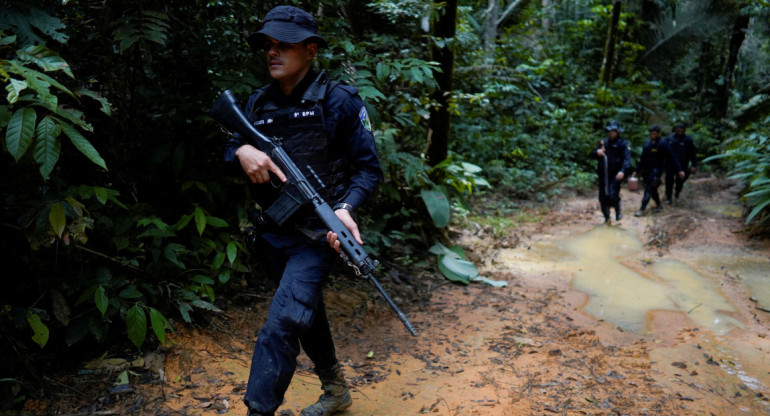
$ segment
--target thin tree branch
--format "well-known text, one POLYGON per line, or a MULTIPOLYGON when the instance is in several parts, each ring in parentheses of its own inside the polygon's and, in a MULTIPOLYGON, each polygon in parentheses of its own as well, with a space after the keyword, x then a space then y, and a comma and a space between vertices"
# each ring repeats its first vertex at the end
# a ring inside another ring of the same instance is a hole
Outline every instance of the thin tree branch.
POLYGON ((143 271, 139 268, 125 263, 115 258, 109 256, 105 254, 89 249, 80 245, 75 244, 74 247, 84 251, 104 258, 119 264, 135 271, 143 271))
POLYGON ((516 0, 509 4, 505 11, 501 14, 500 18, 495 22, 496 27, 499 27, 504 21, 508 19, 513 12, 525 1, 523 0, 516 0))

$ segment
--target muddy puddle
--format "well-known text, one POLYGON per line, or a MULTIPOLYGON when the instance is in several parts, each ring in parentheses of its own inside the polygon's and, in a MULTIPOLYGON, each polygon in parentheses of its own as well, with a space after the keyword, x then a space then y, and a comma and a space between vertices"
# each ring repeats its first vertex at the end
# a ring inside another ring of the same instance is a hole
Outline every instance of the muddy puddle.
MULTIPOLYGON (((688 247, 687 253, 654 253, 641 242, 636 227, 598 226, 580 234, 547 238, 530 246, 501 252, 500 262, 526 273, 544 276, 560 275, 567 279, 570 288, 585 295, 580 310, 587 315, 616 327, 620 331, 638 334, 659 343, 668 338, 670 345, 661 345, 651 355, 662 363, 671 362, 676 371, 667 366, 659 371, 669 373, 671 385, 695 385, 731 397, 753 396, 759 398, 750 405, 736 405, 737 413, 770 414, 770 410, 765 397, 770 386, 770 353, 766 339, 751 330, 757 324, 756 313, 766 313, 770 308, 770 259, 762 256, 703 247, 688 247), (681 335, 688 332, 698 343, 676 344, 687 337, 681 335)), ((730 216, 730 210, 720 205, 718 214, 730 216)))
MULTIPOLYGON (((570 274, 573 288, 588 295, 588 300, 582 309, 589 314, 612 323, 625 330, 640 333, 656 332, 650 317, 658 311, 673 311, 685 314, 695 324, 718 334, 725 334, 734 328, 744 326, 737 317, 737 311, 713 279, 674 258, 654 259, 643 247, 635 230, 618 227, 596 227, 592 231, 558 240, 539 243, 527 250, 513 250, 503 254, 503 259, 519 268, 552 270, 570 274)), ((761 266, 757 265, 756 274, 744 273, 755 285, 756 289, 761 291, 763 287, 759 281, 761 266)), ((711 258, 707 258, 712 268, 720 263, 711 258)), ((770 270, 770 262, 766 262, 764 270, 770 270)))
POLYGON ((728 217, 737 218, 741 218, 743 214, 743 207, 737 204, 721 203, 711 203, 709 204, 705 204, 700 208, 705 211, 714 214, 722 215, 728 217))

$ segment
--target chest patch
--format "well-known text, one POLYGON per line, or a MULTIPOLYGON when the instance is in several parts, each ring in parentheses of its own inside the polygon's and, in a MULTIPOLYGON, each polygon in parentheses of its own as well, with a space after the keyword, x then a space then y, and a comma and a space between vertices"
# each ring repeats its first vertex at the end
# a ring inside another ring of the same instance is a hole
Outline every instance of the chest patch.
POLYGON ((304 110, 292 112, 289 116, 290 119, 297 119, 311 117, 315 117, 317 112, 316 110, 312 109, 308 110, 304 110))

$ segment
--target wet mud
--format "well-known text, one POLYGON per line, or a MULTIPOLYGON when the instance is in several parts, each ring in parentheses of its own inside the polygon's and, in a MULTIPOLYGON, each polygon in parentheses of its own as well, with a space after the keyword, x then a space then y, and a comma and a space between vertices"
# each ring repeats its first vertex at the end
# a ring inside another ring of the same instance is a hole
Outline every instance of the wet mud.
MULTIPOLYGON (((447 282, 433 268, 397 284, 381 278, 421 334, 412 338, 368 284, 330 285, 325 296, 343 371, 352 388, 353 405, 339 415, 406 415, 411 414, 512 416, 527 415, 770 415, 770 242, 747 236, 736 212, 739 188, 719 178, 696 178, 686 183, 682 204, 642 217, 631 216, 642 195, 623 190, 626 218, 607 227, 602 223, 595 196, 566 198, 536 221, 511 230, 504 238, 514 244, 495 244, 501 237, 473 224, 451 230, 485 277, 509 282, 507 288, 478 284, 463 286, 447 282)), ((162 382, 133 386, 143 402, 134 414, 161 415, 246 415, 241 401, 251 362, 251 350, 268 305, 268 299, 255 297, 249 307, 230 308, 203 327, 180 327, 164 355, 162 382)), ((279 415, 297 415, 321 394, 320 385, 304 353, 279 415)))

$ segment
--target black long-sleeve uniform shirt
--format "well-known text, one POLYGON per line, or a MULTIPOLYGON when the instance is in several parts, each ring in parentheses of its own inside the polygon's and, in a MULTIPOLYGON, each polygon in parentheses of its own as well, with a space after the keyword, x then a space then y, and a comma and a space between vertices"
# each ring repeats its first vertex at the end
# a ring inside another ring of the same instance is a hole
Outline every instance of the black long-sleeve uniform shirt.
MULTIPOLYGON (((353 168, 349 187, 339 202, 350 204, 353 208, 357 208, 369 199, 382 180, 383 174, 381 169, 370 122, 363 102, 355 88, 340 83, 328 92, 323 104, 324 122, 325 131, 330 142, 340 140, 346 143, 342 147, 348 150, 348 158, 353 168)), ((304 93, 319 74, 312 69, 295 88, 289 96, 285 96, 275 80, 266 91, 275 102, 288 107, 295 105, 301 100, 304 93)), ((239 163, 234 153, 246 142, 234 137, 228 141, 225 151, 225 161, 239 163)), ((245 113, 250 114, 253 95, 245 109, 245 113)))
MULTIPOLYGON (((681 166, 681 169, 687 169, 689 166, 696 167, 697 163, 697 152, 692 137, 686 134, 680 136, 675 133, 668 136, 666 140, 670 148, 673 155, 675 155, 681 166)), ((671 163, 667 167, 672 168, 675 166, 671 163)))
MULTIPOLYGON (((628 143, 623 137, 618 137, 614 140, 609 138, 603 139, 603 143, 607 160, 607 172, 610 177, 614 177, 621 172, 625 173, 630 169, 631 163, 631 155, 628 143)), ((600 176, 604 175, 604 158, 598 157, 597 152, 602 147, 598 147, 589 154, 593 157, 597 158, 597 172, 600 176)))
POLYGON ((661 138, 654 141, 651 139, 646 142, 643 148, 640 159, 635 171, 641 175, 644 175, 654 169, 658 169, 661 173, 666 166, 674 166, 677 173, 683 170, 677 157, 672 151, 667 141, 661 138))

